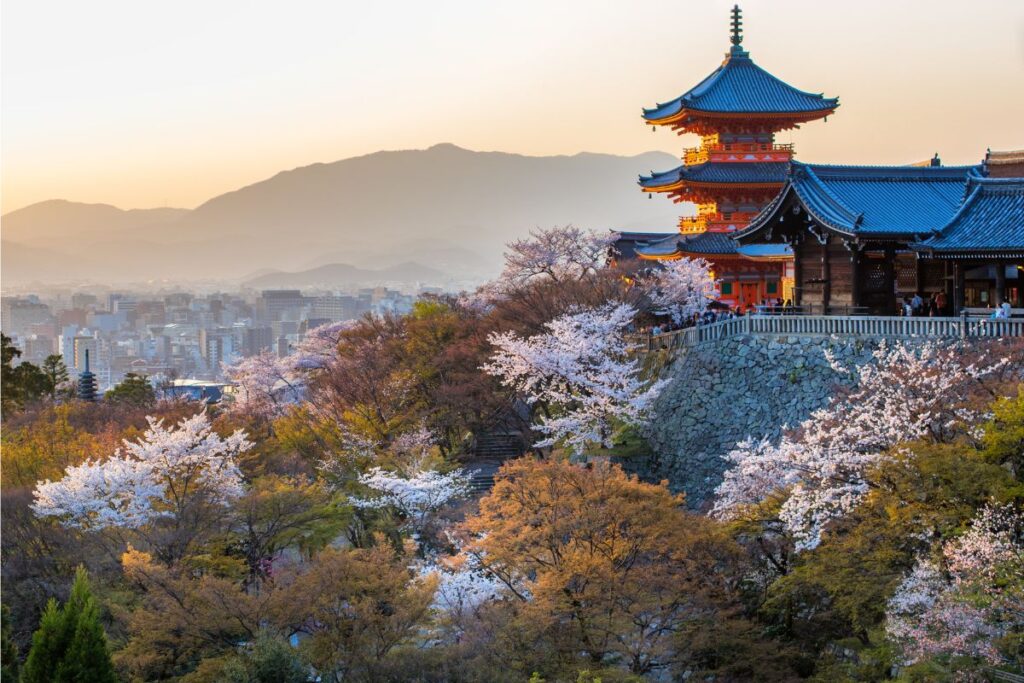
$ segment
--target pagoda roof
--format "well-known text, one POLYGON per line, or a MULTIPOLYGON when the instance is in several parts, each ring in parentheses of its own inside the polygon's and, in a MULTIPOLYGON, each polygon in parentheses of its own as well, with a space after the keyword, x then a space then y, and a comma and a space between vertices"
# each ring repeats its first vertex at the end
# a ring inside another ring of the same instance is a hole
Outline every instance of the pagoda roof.
POLYGON ((634 248, 635 254, 640 258, 657 260, 662 259, 676 259, 682 256, 679 248, 681 240, 680 233, 673 233, 665 237, 643 243, 637 243, 634 248))
POLYGON ((791 114, 804 115, 818 113, 824 116, 839 106, 838 98, 826 98, 821 94, 809 93, 793 87, 761 68, 750 58, 749 53, 734 46, 720 66, 698 84, 679 97, 643 111, 642 117, 652 124, 677 116, 685 111, 714 114, 764 114, 768 115, 791 114))
POLYGON ((616 234, 616 240, 613 246, 618 256, 624 259, 628 259, 637 257, 637 249, 650 242, 661 240, 671 237, 678 237, 680 233, 676 232, 667 233, 661 232, 612 231, 616 234))
POLYGON ((758 244, 738 246, 728 233, 709 231, 693 235, 670 234, 650 241, 634 243, 633 248, 636 256, 647 259, 670 259, 684 256, 703 257, 728 256, 738 256, 754 260, 769 260, 792 257, 792 251, 787 245, 771 244, 758 244))
POLYGON ((710 161, 698 164, 683 165, 671 170, 640 177, 639 184, 644 189, 656 190, 684 183, 692 184, 751 185, 782 185, 786 179, 789 162, 719 162, 710 161))
POLYGON ((747 228, 735 234, 733 238, 741 241, 759 241, 757 234, 777 221, 792 196, 821 227, 849 236, 879 237, 904 237, 925 234, 949 221, 959 208, 964 198, 964 186, 968 179, 980 177, 981 166, 849 166, 806 164, 793 161, 783 189, 751 222, 747 228))
POLYGON ((998 254, 1013 257, 1024 255, 1024 178, 970 178, 967 187, 967 196, 960 208, 944 226, 936 230, 932 236, 911 246, 927 256, 945 257, 983 253, 987 255, 998 254))

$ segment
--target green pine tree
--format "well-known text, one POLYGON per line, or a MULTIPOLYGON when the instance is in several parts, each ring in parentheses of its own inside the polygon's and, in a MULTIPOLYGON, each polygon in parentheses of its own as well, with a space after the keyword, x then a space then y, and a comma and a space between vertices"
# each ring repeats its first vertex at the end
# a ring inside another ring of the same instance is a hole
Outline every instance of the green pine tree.
POLYGON ((105 635, 100 620, 99 609, 90 591, 87 572, 79 566, 69 599, 63 608, 59 608, 56 600, 51 599, 40 621, 40 627, 33 636, 33 641, 21 678, 22 683, 115 683, 116 679, 105 635))
POLYGON ((69 683, 115 683, 117 679, 112 663, 104 630, 100 621, 99 610, 91 596, 80 613, 76 629, 64 659, 57 673, 57 681, 69 683))
POLYGON ((42 372, 46 379, 46 387, 51 399, 56 399, 57 393, 61 386, 69 380, 69 374, 61 356, 56 354, 51 354, 45 358, 41 367, 42 372))
POLYGON ((19 662, 18 649, 11 636, 12 630, 10 608, 6 605, 0 605, 0 682, 5 681, 17 682, 19 675, 19 662))
POLYGON ((39 629, 33 634, 32 643, 22 674, 21 683, 50 683, 54 678, 57 667, 67 646, 67 642, 62 642, 64 618, 56 600, 51 598, 42 615, 39 629))
POLYGON ((120 403, 140 407, 147 407, 153 405, 156 401, 156 395, 154 389, 146 377, 133 373, 127 373, 121 382, 106 392, 104 397, 108 402, 120 403))

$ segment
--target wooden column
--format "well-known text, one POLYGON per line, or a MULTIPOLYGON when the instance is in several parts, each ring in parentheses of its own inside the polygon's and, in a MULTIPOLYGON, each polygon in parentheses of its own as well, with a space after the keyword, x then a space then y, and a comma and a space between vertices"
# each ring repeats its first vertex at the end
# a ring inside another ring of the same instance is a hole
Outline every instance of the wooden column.
POLYGON ((888 300, 886 304, 887 308, 886 314, 890 315, 895 312, 895 307, 899 304, 896 300, 895 275, 895 248, 891 245, 884 247, 884 260, 885 290, 888 300))
POLYGON ((794 271, 793 306, 801 306, 803 284, 802 251, 801 245, 802 241, 799 239, 793 239, 791 246, 794 256, 794 271))
POLYGON ((860 251, 855 243, 847 245, 851 253, 850 259, 851 261, 851 305, 855 308, 861 306, 861 286, 860 263, 860 251))
POLYGON ((915 294, 923 294, 924 290, 924 264, 919 254, 915 253, 915 294))
POLYGON ((821 257, 822 267, 822 296, 823 314, 827 315, 829 311, 831 288, 831 272, 829 246, 829 237, 826 235, 821 257))
POLYGON ((953 265, 954 271, 953 302, 952 300, 953 309, 952 313, 954 316, 959 315, 964 306, 964 290, 965 276, 963 264, 955 260, 953 265))
POLYGON ((1002 304, 1006 299, 1006 284, 1005 271, 1006 269, 1005 262, 1001 261, 997 261, 996 266, 996 301, 992 303, 997 306, 1002 304))

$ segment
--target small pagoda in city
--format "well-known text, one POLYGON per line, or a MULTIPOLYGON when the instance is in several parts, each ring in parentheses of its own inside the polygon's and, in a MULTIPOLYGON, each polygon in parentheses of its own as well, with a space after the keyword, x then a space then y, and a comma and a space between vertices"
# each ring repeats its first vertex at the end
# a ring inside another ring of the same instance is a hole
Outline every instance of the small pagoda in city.
POLYGON ((775 134, 830 115, 838 108, 838 99, 797 90, 756 65, 742 45, 743 39, 741 10, 737 5, 732 10, 731 47, 720 67, 684 94, 668 102, 643 111, 642 117, 649 126, 665 126, 679 134, 692 133, 701 136, 700 146, 684 150, 681 167, 639 178, 643 192, 667 194, 676 204, 687 201, 697 204, 697 215, 681 217, 678 233, 623 232, 616 246, 623 258, 658 261, 700 256, 712 263, 722 302, 746 307, 770 299, 789 298, 792 279, 792 251, 778 245, 738 245, 729 234, 743 230, 755 215, 777 195, 786 180, 793 153, 792 145, 776 143, 775 134))

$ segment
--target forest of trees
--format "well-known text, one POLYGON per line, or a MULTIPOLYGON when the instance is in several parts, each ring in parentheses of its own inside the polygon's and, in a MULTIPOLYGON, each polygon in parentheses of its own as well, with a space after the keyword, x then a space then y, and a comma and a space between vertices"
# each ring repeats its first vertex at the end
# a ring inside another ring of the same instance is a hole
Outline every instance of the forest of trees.
POLYGON ((642 277, 627 277, 605 261, 607 238, 559 227, 509 245, 502 277, 469 296, 424 298, 408 316, 372 317, 318 328, 283 359, 266 352, 228 368, 238 391, 219 405, 160 400, 135 377, 97 403, 74 400, 65 376, 46 380, 18 367, 5 339, 2 453, 2 651, 4 680, 242 682, 366 681, 610 683, 616 681, 983 681, 996 669, 1021 673, 1024 655, 1024 347, 1008 341, 882 345, 868 366, 835 368, 851 377, 829 405, 772 442, 755 433, 729 453, 712 508, 695 511, 663 482, 638 480, 621 462, 646 455, 641 429, 666 381, 631 345, 630 331, 659 315, 685 321, 706 305, 711 282, 707 264, 683 259, 642 277), (473 495, 465 470, 476 439, 490 430, 522 430, 529 452, 504 464, 489 492, 473 495))

